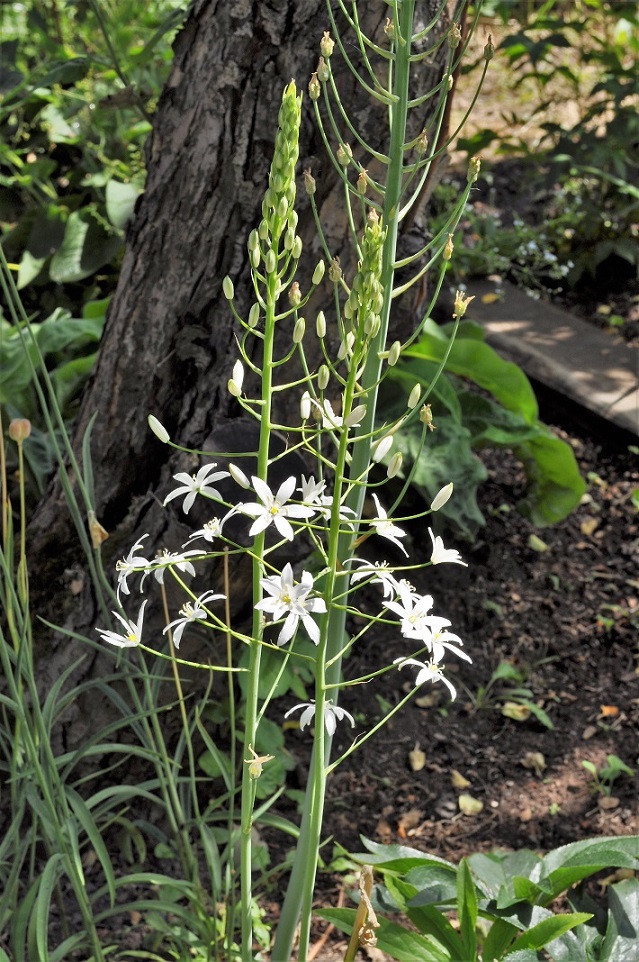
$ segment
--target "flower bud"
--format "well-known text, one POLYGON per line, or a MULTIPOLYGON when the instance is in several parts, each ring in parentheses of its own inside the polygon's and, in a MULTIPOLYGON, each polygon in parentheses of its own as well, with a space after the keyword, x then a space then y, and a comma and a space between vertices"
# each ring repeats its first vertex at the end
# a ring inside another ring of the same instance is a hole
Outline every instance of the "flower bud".
POLYGON ((443 256, 444 260, 449 261, 451 260, 454 251, 453 234, 449 234, 448 239, 444 248, 443 252, 443 256))
POLYGON ((490 33, 488 36, 488 40, 484 48, 484 59, 488 62, 493 59, 495 51, 492 40, 492 36, 490 33))
POLYGON ((300 402, 300 416, 303 421, 307 420, 310 416, 311 410, 311 400, 309 392, 305 391, 302 395, 300 402))
POLYGON ((256 301, 252 306, 249 312, 248 319, 248 324, 250 328, 255 328, 257 325, 259 320, 260 308, 259 304, 256 301))
POLYGON ((345 424, 349 427, 355 426, 361 423, 365 416, 366 412, 366 405, 359 405, 358 407, 354 408, 345 420, 345 424))
POLYGON ((330 372, 328 366, 324 364, 320 366, 318 373, 318 388, 323 391, 328 385, 330 377, 330 372))
POLYGON ((296 235, 294 241, 292 249, 292 255, 295 260, 299 260, 301 256, 303 245, 302 238, 298 235, 296 235))
POLYGON ((463 292, 457 289, 455 297, 453 318, 462 318, 465 314, 469 303, 473 300, 475 296, 468 296, 463 292))
POLYGON ((303 172, 305 189, 308 196, 313 196, 316 190, 316 182, 311 173, 310 169, 308 168, 303 172))
POLYGON ((366 194, 367 186, 368 186, 367 181, 366 175, 367 171, 364 169, 362 169, 359 174, 356 184, 356 188, 358 193, 362 196, 366 194))
POLYGON ((337 283, 341 280, 342 274, 339 257, 336 256, 332 259, 331 264, 329 267, 329 278, 333 283, 337 283))
POLYGON ((162 443, 166 443, 170 441, 170 437, 164 426, 161 423, 155 416, 149 415, 147 419, 148 426, 151 430, 162 443))
POLYGON ((321 94, 321 87, 318 78, 317 72, 314 72, 312 75, 308 85, 308 91, 311 101, 317 101, 321 94))
POLYGON ((265 269, 268 274, 271 274, 275 272, 277 264, 275 254, 273 250, 269 249, 266 255, 265 260, 265 269))
POLYGON ((324 276, 325 270, 325 264, 323 260, 320 260, 316 266, 312 276, 312 284, 316 285, 320 284, 324 276))
POLYGON ((420 410, 419 416, 422 423, 425 424, 429 431, 435 431, 435 426, 433 423, 431 405, 429 404, 424 404, 420 410))
POLYGON ((446 78, 447 91, 449 92, 452 88, 454 83, 454 79, 452 74, 448 74, 446 78))
POLYGON ((392 41, 395 36, 395 28, 394 23, 391 19, 387 17, 386 22, 383 28, 385 35, 392 41))
POLYGON ((399 341, 395 341, 391 346, 388 357, 388 365, 392 367, 396 365, 397 361, 399 360, 401 349, 401 344, 399 341))
POLYGON ((303 316, 297 319, 294 327, 293 336, 293 342, 296 344, 300 344, 304 338, 305 330, 305 320, 303 316))
POLYGON ((241 361, 237 360, 234 365, 231 379, 229 379, 227 386, 230 394, 235 397, 239 397, 241 395, 244 376, 244 369, 241 361))
POLYGON ((288 297, 289 303, 292 307, 296 307, 301 303, 302 297, 300 288, 299 284, 296 280, 292 285, 288 292, 288 297))
POLYGON ((428 150, 428 138, 427 133, 425 129, 423 129, 417 140, 415 147, 417 153, 420 157, 424 155, 428 150))
POLYGON ((254 250, 250 251, 249 255, 252 268, 257 269, 260 264, 260 252, 259 247, 254 250))
POLYGON ((355 334, 351 331, 346 334, 345 339, 340 344, 337 355, 339 360, 343 360, 348 356, 352 355, 353 348, 355 341, 355 334))
POLYGON ((348 166, 352 157, 352 150, 349 144, 340 144, 337 150, 337 154, 336 154, 338 163, 343 166, 348 166))
POLYGON ((235 482, 241 487, 245 489, 250 489, 250 483, 246 475, 239 467, 232 463, 228 463, 228 467, 229 473, 235 482))
POLYGON ((401 469, 403 460, 403 456, 401 452, 396 452, 391 459, 387 469, 387 477, 390 479, 395 477, 401 469))
POLYGON ((448 45, 451 50, 456 49, 460 44, 462 37, 460 25, 459 23, 453 23, 448 33, 448 45))
POLYGON ((480 172, 481 166, 481 157, 474 157, 470 159, 469 164, 467 176, 467 180, 471 183, 475 183, 477 180, 480 172))
POLYGON ((289 206, 286 196, 282 196, 279 200, 277 207, 277 216, 283 219, 286 218, 288 212, 289 206))
POLYGON ((326 335, 326 321, 325 316, 323 311, 320 311, 317 316, 316 323, 316 333, 319 338, 324 338, 326 335))
POLYGON ((437 511, 443 507, 451 497, 453 490, 453 482, 451 482, 439 490, 431 504, 430 510, 434 512, 437 511))
POLYGON ((384 437, 373 446, 372 453, 372 460, 377 463, 384 459, 390 450, 393 444, 393 436, 389 434, 384 437))
POLYGON ((335 44, 328 31, 325 31, 322 39, 320 42, 320 48, 322 56, 329 60, 333 52, 335 44))
MULTIPOLYGON (((264 219, 260 221, 258 231, 258 235, 259 239, 264 240, 268 239, 269 231, 269 227, 267 221, 264 219)), ((249 241, 249 249, 253 249, 249 241)), ((257 244, 254 245, 257 247, 257 244)))
POLYGON ((415 384, 410 393, 407 405, 409 409, 413 410, 417 405, 421 397, 422 392, 422 388, 420 384, 415 384))
POLYGON ((317 76, 322 84, 328 81, 330 74, 329 68, 324 58, 325 57, 320 57, 318 62, 317 71, 317 76))
POLYGON ((30 436, 31 432, 31 422, 25 418, 18 418, 11 421, 8 429, 9 437, 15 442, 20 444, 30 436))
POLYGON ((231 278, 227 275, 223 280, 222 285, 225 298, 230 301, 234 298, 234 286, 231 278))
POLYGON ((247 245, 250 252, 254 250, 259 247, 259 236, 257 230, 254 229, 250 232, 247 245))

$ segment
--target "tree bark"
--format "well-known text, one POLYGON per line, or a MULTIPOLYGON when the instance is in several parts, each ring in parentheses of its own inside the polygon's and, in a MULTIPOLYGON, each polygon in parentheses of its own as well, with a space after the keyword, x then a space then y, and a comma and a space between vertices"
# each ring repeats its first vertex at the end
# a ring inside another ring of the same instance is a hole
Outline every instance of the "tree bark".
MULTIPOLYGON (((146 426, 147 414, 155 413, 178 444, 203 450, 238 412, 225 387, 237 352, 235 341, 237 327, 220 287, 226 273, 234 278, 239 311, 248 309, 250 284, 246 245, 249 231, 259 222, 261 201, 266 186, 282 89, 294 77, 303 91, 317 64, 320 37, 330 26, 324 0, 269 0, 255 4, 245 0, 195 0, 175 44, 173 68, 159 103, 149 147, 147 183, 129 230, 119 283, 111 304, 96 371, 85 393, 74 436, 74 449, 79 451, 90 418, 97 413, 91 444, 97 518, 112 536, 102 548, 107 566, 124 554, 142 532, 149 532, 148 544, 175 547, 185 540, 179 507, 164 510, 161 505, 176 470, 193 470, 198 461, 162 445, 146 426)), ((59 621, 79 632, 92 629, 97 614, 59 485, 55 483, 31 524, 32 559, 47 578, 34 577, 34 595, 60 595, 63 600, 59 621), (70 580, 84 587, 73 595, 70 580)), ((299 172, 309 166, 318 182, 318 197, 336 253, 340 254, 345 232, 338 186, 315 127, 310 101, 305 96, 299 172)), ((358 89, 336 51, 333 61, 344 98, 363 133, 375 144, 381 138, 380 107, 358 89)), ((304 269, 308 278, 320 256, 308 200, 302 189, 298 191, 299 231, 305 243, 304 269)), ((386 11, 382 5, 364 4, 363 26, 381 44, 386 11)), ((440 75, 445 43, 438 57, 423 65, 424 80, 440 75)), ((423 4, 425 17, 439 6, 439 0, 429 0, 423 4)), ((442 18, 438 26, 441 35, 449 23, 442 18)), ((56 675, 60 662, 53 659, 51 670, 56 675)), ((242 421, 233 435, 242 435, 242 421)))

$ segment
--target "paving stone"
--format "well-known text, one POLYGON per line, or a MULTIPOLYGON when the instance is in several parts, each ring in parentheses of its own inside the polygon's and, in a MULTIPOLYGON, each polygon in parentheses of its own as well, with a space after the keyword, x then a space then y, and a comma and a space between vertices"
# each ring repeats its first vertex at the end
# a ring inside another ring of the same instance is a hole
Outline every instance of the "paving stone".
POLYGON ((467 310, 466 318, 481 323, 487 332, 487 340, 491 345, 517 363, 532 377, 619 426, 639 436, 639 352, 627 344, 617 335, 610 335, 564 310, 544 301, 537 301, 507 282, 499 282, 499 288, 503 293, 499 300, 487 304, 482 298, 495 292, 496 284, 488 280, 472 281, 468 286, 468 293, 476 296, 467 310))

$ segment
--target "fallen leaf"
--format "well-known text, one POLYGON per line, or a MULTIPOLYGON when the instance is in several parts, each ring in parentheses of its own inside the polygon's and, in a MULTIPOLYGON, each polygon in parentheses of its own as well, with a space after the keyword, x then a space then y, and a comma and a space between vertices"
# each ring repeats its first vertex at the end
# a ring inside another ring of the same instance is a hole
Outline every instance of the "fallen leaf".
POLYGON ((131 910, 129 913, 130 922, 134 925, 138 925, 142 920, 142 915, 139 911, 135 910, 131 910))
POLYGON ((521 810, 519 814, 520 821, 524 822, 528 822, 532 820, 533 816, 532 810, 528 807, 521 810))
POLYGON ((458 797, 458 805, 461 812, 465 815, 470 816, 478 814, 483 810, 484 806, 483 802, 475 798, 469 794, 464 793, 458 797))
POLYGON ((581 533, 587 536, 591 536, 598 527, 599 527, 600 521, 598 518, 592 517, 588 518, 581 522, 580 527, 581 533))
POLYGON ((604 718, 609 717, 615 717, 619 715, 619 707, 612 705, 600 705, 600 717, 604 718))
POLYGON ((611 810, 619 806, 620 802, 619 798, 612 796, 601 796, 598 801, 599 807, 604 810, 611 810))
POLYGON ((428 708, 438 704, 440 699, 439 692, 434 692, 434 693, 419 697, 415 699, 415 703, 417 707, 422 708, 428 708))
POLYGON ((537 552, 541 553, 549 550, 549 546, 541 539, 535 534, 530 534, 528 540, 528 547, 537 552))
POLYGON ((390 839, 393 834, 392 828, 386 819, 383 818, 378 821, 376 828, 376 833, 380 838, 385 839, 390 839))
POLYGON ((469 787, 471 783, 462 775, 458 771, 453 769, 451 772, 451 783, 454 789, 463 789, 469 787))
POLYGON ((483 304, 490 305, 495 303, 501 300, 500 295, 494 292, 490 292, 492 293, 487 293, 481 296, 481 301, 483 304))
POLYGON ((426 763, 426 755, 419 747, 419 743, 417 742, 413 750, 408 753, 410 767, 413 772, 418 772, 422 770, 426 763))
POLYGON ((605 304, 601 304, 597 306, 596 311, 599 314, 603 316, 609 316, 612 312, 612 306, 605 304))
POLYGON ((546 767, 545 756, 539 752, 526 752, 521 761, 522 766, 529 770, 533 770, 539 777, 546 767))
POLYGON ((501 714, 516 721, 521 722, 525 721, 530 717, 531 713, 530 707, 524 704, 512 702, 505 702, 501 710, 501 714))
POLYGON ((420 824, 423 819, 423 811, 416 809, 412 809, 399 817, 398 822, 398 835, 402 838, 406 838, 409 832, 420 824))
POLYGON ((596 726, 590 725, 583 730, 582 736, 582 740, 589 740, 597 734, 598 730, 596 726))

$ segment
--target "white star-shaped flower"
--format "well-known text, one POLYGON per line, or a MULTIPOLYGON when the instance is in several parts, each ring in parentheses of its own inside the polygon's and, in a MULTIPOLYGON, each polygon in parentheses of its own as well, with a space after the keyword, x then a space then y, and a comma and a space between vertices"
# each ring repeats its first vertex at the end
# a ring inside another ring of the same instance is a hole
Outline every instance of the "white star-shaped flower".
POLYGON ((137 621, 127 620, 122 615, 117 612, 112 612, 124 627, 124 633, 120 633, 110 630, 96 629, 100 635, 102 640, 121 648, 135 647, 141 643, 144 610, 148 599, 144 599, 140 608, 137 621))
POLYGON ((211 601, 225 598, 225 595, 216 593, 209 591, 201 595, 193 602, 188 602, 184 604, 180 610, 181 617, 173 621, 163 629, 163 634, 173 629, 173 643, 176 649, 179 648, 180 641, 186 625, 196 621, 206 621, 208 614, 203 606, 211 601))
POLYGON ((290 505, 286 503, 292 495, 296 486, 296 478, 292 476, 285 480, 274 495, 269 486, 260 478, 253 476, 252 480, 253 486, 261 502, 244 503, 237 506, 237 511, 256 519, 248 532, 253 537, 257 535, 273 524, 281 536, 290 541, 294 539, 294 531, 287 518, 297 518, 306 519, 314 515, 314 508, 304 505, 290 505))
POLYGON ((214 482, 229 476, 229 471, 215 471, 216 462, 202 467, 193 475, 189 475, 185 472, 179 472, 173 476, 181 485, 164 498, 164 506, 175 498, 185 494, 185 497, 182 508, 187 515, 195 501, 197 495, 201 494, 213 500, 223 501, 219 491, 210 485, 214 482))
POLYGON ((401 621, 401 630, 404 637, 416 637, 425 641, 430 641, 431 633, 429 622, 429 614, 433 605, 433 598, 429 595, 421 595, 411 590, 411 586, 406 581, 400 581, 398 585, 398 598, 392 601, 384 600, 382 604, 400 617, 401 621))
POLYGON ((175 566, 180 572, 186 572, 192 576, 196 574, 194 566, 188 559, 192 556, 201 556, 201 552, 195 549, 182 552, 171 552, 166 549, 164 549, 149 566, 144 575, 141 582, 141 588, 143 582, 147 575, 152 571, 157 583, 164 584, 164 576, 168 568, 175 566))
POLYGON ((135 555, 141 549, 142 541, 149 536, 145 534, 138 539, 124 559, 117 561, 116 568, 118 575, 117 596, 119 601, 120 593, 127 595, 131 593, 128 586, 127 579, 130 575, 135 573, 144 572, 151 563, 145 557, 135 555))
POLYGON ((443 681, 448 688, 452 698, 454 700, 456 696, 456 691, 454 687, 447 678, 443 675, 443 667, 434 660, 424 663, 412 658, 400 658, 394 660, 394 664, 397 664, 400 669, 409 665, 413 665, 420 668, 420 670, 415 680, 415 686, 418 687, 427 682, 432 682, 443 681))
MULTIPOLYGON (((338 706, 333 706, 330 700, 325 703, 324 710, 324 723, 329 737, 334 734, 336 727, 336 721, 341 721, 345 716, 350 722, 352 727, 356 724, 351 714, 344 709, 338 706)), ((314 702, 302 703, 295 706, 285 713, 284 718, 288 718, 293 712, 301 708, 304 709, 299 721, 300 730, 303 730, 311 721, 315 715, 316 707, 314 702)))
POLYGON ((374 492, 372 496, 375 502, 377 513, 377 519, 370 522, 378 535, 385 538, 393 543, 402 550, 407 557, 408 553, 398 538, 406 537, 406 532, 389 520, 386 511, 382 508, 377 496, 374 492))
POLYGON ((404 578, 400 580, 395 577, 390 568, 388 562, 379 562, 377 561, 373 564, 363 559, 352 558, 350 563, 362 566, 354 571, 351 576, 351 582, 356 583, 365 579, 373 583, 382 585, 384 598, 393 599, 399 595, 400 589, 400 584, 409 585, 404 578))
POLYGON ((442 537, 434 535, 433 531, 429 527, 428 531, 433 545, 433 549, 430 560, 432 564, 436 564, 450 562, 460 564, 467 567, 467 563, 463 562, 459 553, 456 549, 449 549, 445 548, 442 537))
POLYGON ((278 645, 283 645, 293 637, 301 620, 311 640, 317 645, 320 639, 320 634, 318 626, 312 617, 313 612, 326 612, 326 606, 324 600, 318 596, 308 597, 313 588, 313 577, 307 570, 302 573, 301 581, 298 585, 294 584, 292 568, 289 562, 284 568, 280 576, 274 575, 261 579, 262 588, 272 597, 264 599, 256 604, 256 609, 271 614, 274 621, 287 616, 278 638, 278 645))

